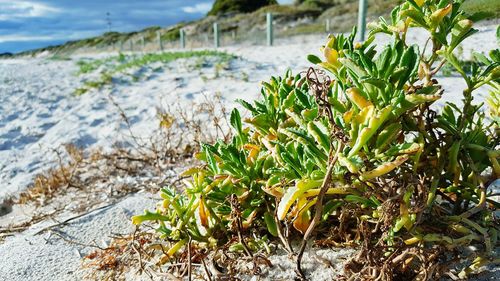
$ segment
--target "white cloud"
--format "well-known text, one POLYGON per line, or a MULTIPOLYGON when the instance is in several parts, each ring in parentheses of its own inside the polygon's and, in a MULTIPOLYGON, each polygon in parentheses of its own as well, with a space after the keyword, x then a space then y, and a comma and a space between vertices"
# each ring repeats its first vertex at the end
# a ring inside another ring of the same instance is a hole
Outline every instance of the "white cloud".
POLYGON ((11 42, 19 42, 40 41, 48 41, 56 39, 52 36, 47 36, 49 35, 44 36, 36 35, 24 35, 13 34, 9 35, 0 35, 0 43, 11 42))
POLYGON ((59 13, 60 9, 46 4, 29 1, 20 1, 4 0, 0 0, 0 20, 4 21, 9 20, 23 18, 28 18, 43 17, 59 13))
POLYGON ((95 32, 91 30, 87 31, 81 31, 77 32, 69 31, 55 32, 50 35, 41 35, 25 34, 17 33, 19 34, 14 34, 0 35, 0 43, 13 42, 28 42, 43 41, 66 40, 73 40, 95 36, 97 36, 95 32))
POLYGON ((211 9, 212 3, 210 2, 203 2, 205 3, 200 3, 196 4, 193 6, 188 6, 182 7, 182 10, 187 13, 198 13, 202 14, 206 13, 211 9))

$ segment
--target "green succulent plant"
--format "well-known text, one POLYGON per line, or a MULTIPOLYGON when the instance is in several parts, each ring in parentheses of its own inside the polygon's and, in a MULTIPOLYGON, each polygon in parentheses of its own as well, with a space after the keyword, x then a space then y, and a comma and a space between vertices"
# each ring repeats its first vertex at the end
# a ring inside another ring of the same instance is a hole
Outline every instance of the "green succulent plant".
MULTIPOLYGON (((147 212, 132 219, 135 225, 149 220, 159 223, 158 231, 167 239, 175 242, 168 253, 172 255, 191 239, 203 247, 213 247, 234 241, 229 238, 250 228, 261 236, 277 236, 287 245, 283 227, 292 224, 298 235, 303 234, 303 243, 298 256, 298 273, 304 277, 299 265, 302 253, 311 233, 317 225, 334 229, 339 241, 358 244, 370 255, 382 263, 372 265, 369 258, 360 261, 367 268, 376 268, 380 276, 405 276, 433 278, 426 268, 437 261, 431 254, 439 246, 438 256, 446 259, 445 251, 473 243, 482 246, 476 257, 470 257, 471 265, 459 273, 462 278, 481 265, 500 262, 493 254, 498 242, 499 226, 491 211, 498 209, 499 203, 489 199, 488 185, 500 176, 499 149, 500 51, 495 49, 487 55, 477 54, 477 60, 465 70, 452 51, 465 39, 476 32, 471 22, 478 19, 478 15, 467 15, 459 9, 461 1, 408 0, 394 9, 389 20, 382 19, 374 25, 366 42, 354 42, 356 29, 349 35, 330 36, 322 48, 324 59, 311 55, 307 59, 324 70, 312 68, 305 74, 292 75, 291 71, 263 83, 261 99, 251 103, 239 101, 252 116, 242 121, 238 110, 233 110, 229 119, 235 133, 230 143, 203 144, 198 156, 206 165, 188 170, 184 175, 192 175, 192 180, 185 182, 185 191, 180 193, 168 188, 162 190, 163 205, 155 212, 147 212), (436 111, 430 106, 447 94, 434 77, 445 63, 453 66, 466 82, 461 106, 451 103, 436 111), (407 43, 406 37, 413 26, 427 29, 430 37, 424 49, 407 43), (482 104, 473 103, 474 91, 483 86, 490 86, 490 114, 485 114, 482 104), (377 33, 387 33, 393 41, 378 52, 373 42, 377 33), (417 249, 429 249, 429 255, 411 254, 417 249), (231 198, 237 198, 239 212, 235 211, 231 198)), ((352 270, 347 272, 368 279, 366 270, 352 270)), ((242 238, 239 243, 256 239, 242 238)))

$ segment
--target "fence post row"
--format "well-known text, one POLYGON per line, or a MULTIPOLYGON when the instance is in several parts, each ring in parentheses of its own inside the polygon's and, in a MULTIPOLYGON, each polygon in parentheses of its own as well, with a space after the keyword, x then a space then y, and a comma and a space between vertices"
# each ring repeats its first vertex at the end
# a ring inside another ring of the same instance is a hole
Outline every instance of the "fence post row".
MULTIPOLYGON (((359 0, 358 9, 358 21, 357 28, 358 26, 357 40, 361 41, 365 40, 366 27, 367 5, 368 0, 359 0)), ((273 14, 269 12, 266 15, 267 45, 272 47, 274 42, 273 21, 273 14)), ((214 41, 214 47, 219 49, 220 45, 220 34, 218 25, 217 21, 213 23, 214 41)), ((186 37, 184 29, 180 29, 180 48, 186 48, 186 37)), ((157 32, 157 39, 160 52, 163 51, 163 44, 160 29, 157 32)), ((331 30, 331 23, 330 19, 325 19, 325 29, 328 34, 331 30)), ((116 44, 119 44, 119 50, 121 53, 124 49, 124 43, 125 42, 121 41, 114 44, 116 49, 116 44)), ((143 35, 140 40, 142 49, 144 52, 145 48, 145 39, 143 35)), ((133 41, 131 38, 129 42, 130 47, 130 51, 134 51, 133 41)), ((232 38, 235 39, 236 37, 236 31, 232 29, 232 38)), ((205 36, 208 42, 208 35, 205 36)))
POLYGON ((220 42, 219 33, 218 23, 215 22, 213 25, 214 35, 214 47, 217 48, 220 46, 220 42))
MULTIPOLYGON (((365 37, 366 27, 367 0, 359 0, 358 11, 358 41, 364 41, 365 37)), ((273 13, 266 13, 267 29, 267 46, 273 46, 274 37, 273 30, 273 13)), ((220 36, 218 24, 216 21, 213 25, 214 39, 214 48, 220 48, 220 36)), ((180 29, 180 47, 184 49, 186 45, 185 31, 182 29, 180 29)), ((163 46, 161 36, 161 32, 157 30, 157 39, 160 51, 163 51, 163 46)), ((330 32, 330 19, 326 19, 325 26, 326 32, 330 32)), ((143 36, 141 39, 142 49, 145 50, 145 40, 143 36)), ((133 43, 131 39, 130 44, 130 51, 133 51, 133 43)), ((120 51, 123 51, 123 42, 120 42, 120 51)), ((235 33, 233 30, 233 38, 235 37, 235 33)))
POLYGON ((365 37, 366 20, 367 8, 367 0, 359 0, 358 15, 358 40, 360 41, 364 41, 365 37))
POLYGON ((183 29, 181 29, 179 30, 180 40, 180 48, 184 49, 185 47, 185 33, 183 29))
POLYGON ((273 17, 272 13, 267 13, 266 17, 267 21, 267 44, 268 46, 272 46, 273 44, 273 17))
POLYGON ((159 31, 157 31, 157 39, 159 47, 159 50, 162 51, 163 51, 163 49, 161 37, 161 32, 159 31))

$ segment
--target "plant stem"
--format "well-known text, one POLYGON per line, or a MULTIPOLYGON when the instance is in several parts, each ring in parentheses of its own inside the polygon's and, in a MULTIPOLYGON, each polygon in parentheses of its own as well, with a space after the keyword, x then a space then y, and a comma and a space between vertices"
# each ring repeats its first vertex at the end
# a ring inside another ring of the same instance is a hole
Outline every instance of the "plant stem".
MULTIPOLYGON (((459 126, 457 131, 460 132, 463 130, 466 124, 466 121, 471 121, 466 119, 470 118, 469 113, 473 97, 472 96, 472 88, 474 88, 470 85, 469 84, 467 89, 463 91, 464 100, 464 104, 460 121, 459 126)), ((468 84, 470 83, 467 80, 468 84)))
POLYGON ((325 178, 324 178, 319 195, 318 194, 318 199, 315 205, 315 213, 314 217, 306 231, 304 235, 300 249, 297 257, 296 270, 297 274, 303 279, 306 279, 304 274, 301 268, 301 260, 305 249, 307 245, 308 239, 314 229, 316 225, 320 220, 323 209, 323 199, 326 192, 331 184, 332 176, 333 169, 338 158, 339 153, 343 148, 343 143, 339 141, 337 149, 334 156, 333 153, 333 145, 330 151, 330 161, 325 178))
POLYGON ((188 247, 188 280, 191 281, 192 279, 192 264, 191 247, 191 243, 192 239, 190 235, 189 238, 189 239, 187 247, 188 247))
POLYGON ((436 68, 433 69, 430 74, 431 78, 433 76, 443 67, 447 60, 446 59, 442 59, 436 68))

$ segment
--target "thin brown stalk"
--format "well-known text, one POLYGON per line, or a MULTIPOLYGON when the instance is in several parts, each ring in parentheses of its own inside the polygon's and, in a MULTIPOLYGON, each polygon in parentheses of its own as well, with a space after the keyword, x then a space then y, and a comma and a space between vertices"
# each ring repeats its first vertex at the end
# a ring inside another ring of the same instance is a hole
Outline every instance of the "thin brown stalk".
POLYGON ((336 151, 333 156, 333 145, 330 151, 330 160, 327 171, 320 190, 317 201, 315 205, 315 213, 314 217, 306 231, 303 237, 301 246, 299 252, 297 256, 296 267, 297 274, 303 279, 306 279, 304 274, 301 268, 301 263, 302 257, 308 242, 309 237, 313 231, 320 219, 323 209, 323 199, 326 192, 331 185, 333 169, 338 158, 338 156, 343 147, 342 143, 338 141, 338 146, 336 151))
POLYGON ((190 235, 187 247, 188 255, 188 281, 191 281, 192 279, 192 260, 191 245, 192 239, 190 235))

